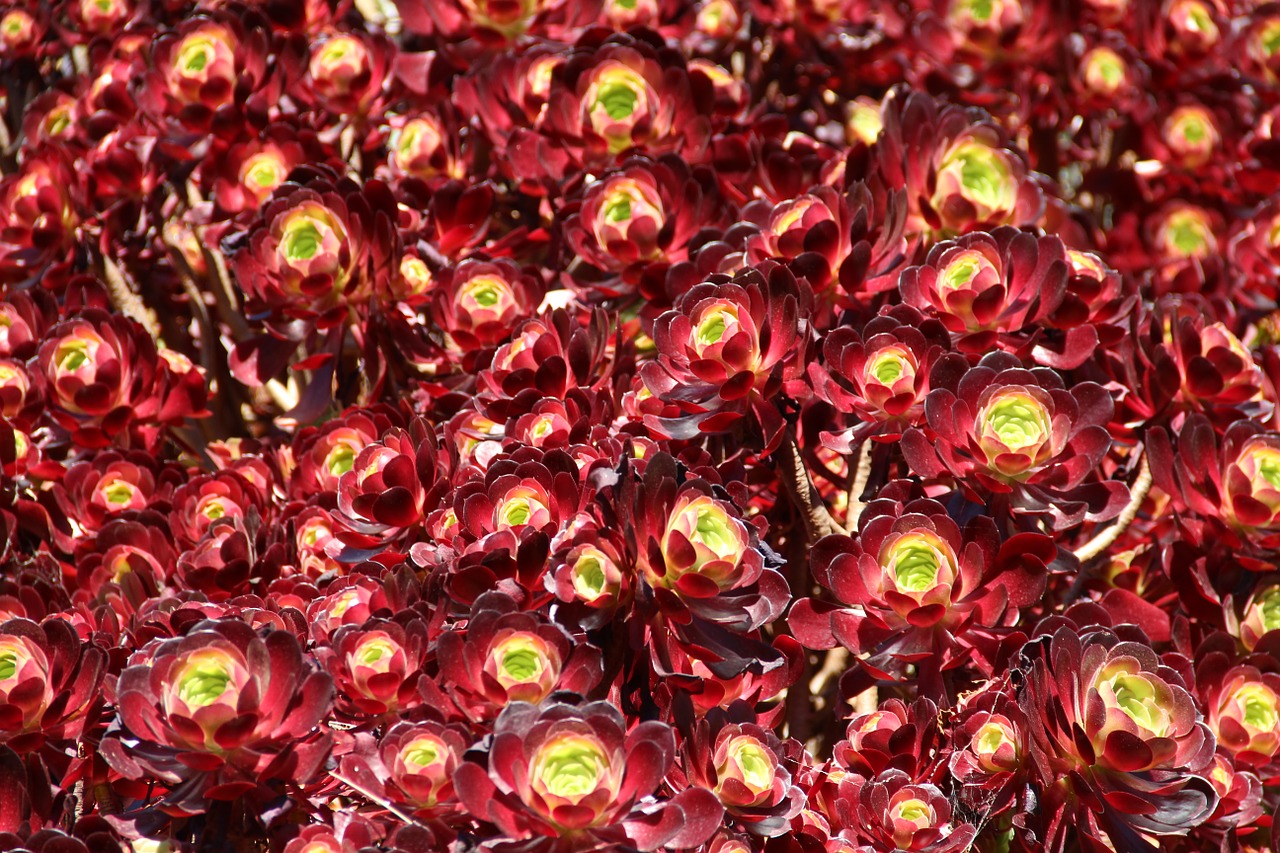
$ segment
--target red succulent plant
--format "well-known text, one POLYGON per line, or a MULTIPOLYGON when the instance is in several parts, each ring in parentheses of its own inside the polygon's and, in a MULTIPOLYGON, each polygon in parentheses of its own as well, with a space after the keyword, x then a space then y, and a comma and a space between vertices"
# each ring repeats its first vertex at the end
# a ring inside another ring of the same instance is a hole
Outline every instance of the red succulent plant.
POLYGON ((675 758, 675 738, 667 725, 653 720, 628 730, 621 713, 608 703, 530 705, 519 701, 509 706, 498 719, 488 754, 488 771, 479 763, 463 763, 453 777, 457 793, 469 812, 495 824, 511 840, 538 839, 537 847, 576 846, 588 847, 603 843, 626 844, 642 850, 697 847, 719 827, 724 808, 706 788, 690 787, 671 799, 652 800, 675 758))
POLYGON ((167 786, 166 804, 178 814, 205 811, 210 801, 240 798, 275 780, 305 785, 324 763, 333 738, 316 728, 330 709, 334 683, 305 656, 296 637, 288 630, 270 630, 260 634, 244 622, 234 618, 199 623, 183 637, 160 641, 142 650, 120 676, 118 687, 119 728, 102 740, 101 753, 115 771, 130 779, 157 778, 167 786))

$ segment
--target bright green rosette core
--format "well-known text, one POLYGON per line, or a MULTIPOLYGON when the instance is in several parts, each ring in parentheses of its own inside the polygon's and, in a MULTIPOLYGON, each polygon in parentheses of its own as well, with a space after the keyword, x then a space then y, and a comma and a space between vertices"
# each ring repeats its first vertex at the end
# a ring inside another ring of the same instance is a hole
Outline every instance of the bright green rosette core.
POLYGON ((979 447, 985 455, 988 466, 993 472, 1011 479, 1019 479, 1025 477, 1052 455, 1052 416, 1047 406, 1029 389, 1007 387, 994 394, 979 411, 975 419, 974 429, 979 447))
POLYGON ((650 116, 650 112, 656 105, 656 95, 643 76, 621 62, 609 61, 601 64, 594 72, 582 103, 588 122, 595 133, 606 141, 610 154, 616 154, 634 145, 633 132, 639 123, 650 116))
POLYGON ((952 197, 960 198, 972 208, 974 223, 1002 223, 1009 218, 1017 204, 1018 182, 1008 153, 972 139, 959 141, 944 156, 938 169, 936 187, 932 202, 935 210, 944 211, 950 208, 952 197))

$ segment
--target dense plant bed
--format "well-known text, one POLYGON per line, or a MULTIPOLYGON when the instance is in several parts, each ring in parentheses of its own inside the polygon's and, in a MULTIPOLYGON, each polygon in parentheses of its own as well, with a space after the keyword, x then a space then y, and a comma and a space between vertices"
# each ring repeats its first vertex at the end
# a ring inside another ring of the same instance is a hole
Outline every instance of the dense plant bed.
POLYGON ((1233 0, 17 0, 0 10, 0 849, 54 853, 689 850, 722 853, 1262 851, 1274 848, 1280 772, 1280 4, 1233 0))

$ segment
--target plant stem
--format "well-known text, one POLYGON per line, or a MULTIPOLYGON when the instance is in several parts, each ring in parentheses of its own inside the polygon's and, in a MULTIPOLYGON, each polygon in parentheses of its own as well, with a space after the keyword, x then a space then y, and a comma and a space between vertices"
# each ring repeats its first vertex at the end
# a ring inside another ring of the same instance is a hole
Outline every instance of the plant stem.
POLYGON ((1082 564, 1101 554, 1115 542, 1133 522, 1151 487, 1153 479, 1148 456, 1143 454, 1138 475, 1131 489, 1131 494, 1129 502, 1115 521, 1074 552, 1075 556, 1082 564))
POLYGON ((811 481, 792 429, 788 428, 779 451, 782 455, 779 461, 780 478, 796 506, 803 515, 810 545, 823 536, 844 532, 832 516, 811 481))

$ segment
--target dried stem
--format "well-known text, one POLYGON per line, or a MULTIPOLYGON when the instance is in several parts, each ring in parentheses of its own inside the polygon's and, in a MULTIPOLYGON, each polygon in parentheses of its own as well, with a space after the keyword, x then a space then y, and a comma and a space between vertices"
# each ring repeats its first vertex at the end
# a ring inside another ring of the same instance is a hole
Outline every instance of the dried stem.
POLYGON ((814 696, 821 696, 831 682, 839 678, 847 669, 849 653, 845 647, 837 646, 827 652, 822 667, 810 680, 810 693, 814 696))
POLYGON ((851 534, 856 530, 864 506, 861 497, 866 488, 872 465, 873 446, 868 443, 864 443, 859 452, 858 461, 848 490, 845 531, 851 534))
POLYGON ((102 259, 104 279, 113 302, 123 314, 139 323, 155 341, 161 341, 159 322, 156 315, 129 286, 120 267, 110 258, 103 254, 102 259))
POLYGON ((780 448, 779 471, 781 479, 796 506, 803 514, 810 544, 823 536, 844 532, 831 515, 811 481, 793 432, 789 429, 780 448))
POLYGON ((1074 552, 1075 556, 1082 564, 1101 554, 1115 542, 1133 522, 1152 485, 1152 475, 1148 456, 1143 454, 1138 475, 1131 488, 1131 496, 1129 502, 1115 521, 1074 552))
POLYGON ((853 715, 858 716, 872 713, 879 708, 878 688, 874 685, 856 696, 853 705, 853 715))

